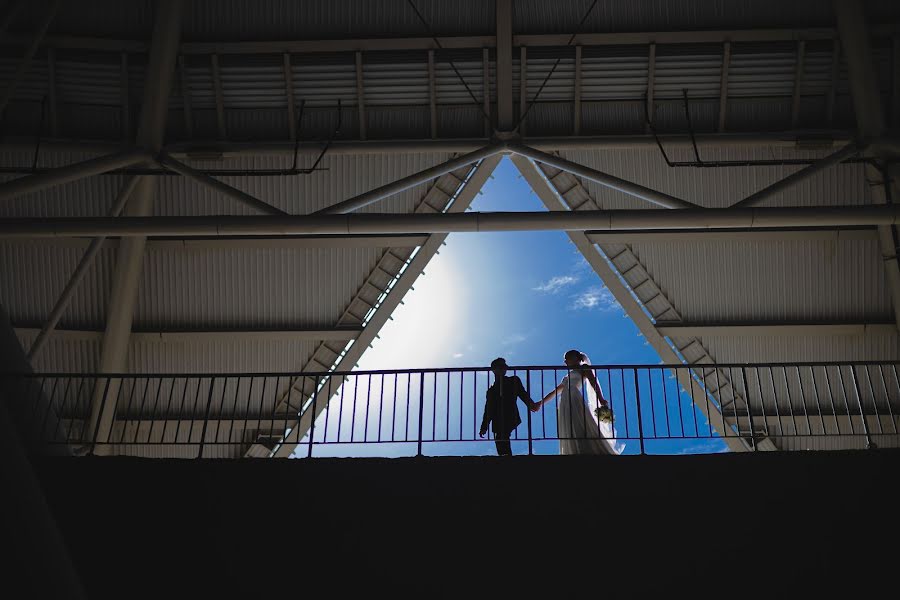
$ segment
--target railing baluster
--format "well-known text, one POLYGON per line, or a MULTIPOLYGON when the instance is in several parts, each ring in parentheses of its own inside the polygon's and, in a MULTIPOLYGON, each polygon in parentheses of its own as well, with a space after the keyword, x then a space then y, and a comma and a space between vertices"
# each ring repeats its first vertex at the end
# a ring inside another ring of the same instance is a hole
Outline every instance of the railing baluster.
POLYGON ((363 423, 363 442, 369 441, 369 405, 372 401, 372 374, 370 373, 368 377, 366 388, 366 417, 363 423))
POLYGON ((216 379, 214 376, 210 378, 208 397, 203 426, 200 439, 200 443, 198 455, 197 459, 202 459, 203 457, 204 450, 212 402, 214 388, 216 379))
POLYGON ((658 439, 655 410, 655 402, 653 390, 653 385, 652 370, 648 368, 647 370, 649 403, 651 412, 652 437, 654 440, 658 439))
POLYGON ((306 409, 311 410, 310 417, 310 423, 308 439, 308 443, 307 458, 312 458, 314 441, 317 403, 317 400, 319 387, 314 384, 313 389, 311 406, 306 409))
POLYGON ((770 381, 773 397, 773 402, 775 409, 779 435, 784 435, 784 425, 781 418, 776 387, 774 379, 774 373, 771 366, 767 368, 770 376, 770 381))
POLYGON ((423 455, 422 450, 423 423, 424 395, 424 390, 425 374, 423 371, 420 375, 419 396, 418 431, 418 441, 417 456, 421 457, 423 455))
POLYGON ((666 438, 669 439, 672 437, 671 430, 671 425, 669 411, 667 394, 666 371, 665 369, 659 369, 663 398, 666 420, 666 438))
MULTIPOLYGON (((43 422, 39 431, 38 437, 41 439, 50 439, 47 430, 47 425, 51 413, 57 413, 56 409, 55 394, 59 378, 56 378, 51 395, 48 400, 47 405, 47 410, 44 416, 43 422)), ((63 397, 63 401, 60 406, 64 407, 67 391, 70 384, 70 378, 65 378, 63 397)), ((98 424, 101 419, 98 417, 98 424)))
POLYGON ((712 415, 713 413, 710 406, 710 396, 706 380, 706 375, 705 370, 702 366, 700 371, 703 390, 703 395, 707 409, 706 414, 707 425, 708 431, 707 435, 710 439, 713 437, 712 426, 712 415))
POLYGON ((382 437, 382 420, 384 397, 384 385, 385 377, 383 372, 380 377, 379 401, 378 402, 378 428, 377 441, 381 443, 382 437))
POLYGON ((785 388, 788 399, 789 407, 793 429, 793 435, 797 437, 801 436, 797 422, 793 404, 793 395, 790 389, 790 384, 787 373, 786 367, 782 365, 781 369, 785 383, 785 388))
POLYGON ((445 412, 446 422, 445 435, 446 441, 450 442, 450 432, 449 428, 450 418, 450 406, 451 384, 451 374, 449 370, 447 373, 446 400, 446 408, 445 412))
POLYGON ((841 390, 844 401, 846 411, 846 415, 849 422, 852 436, 856 436, 856 433, 849 404, 848 396, 841 367, 839 365, 837 369, 838 373, 838 378, 840 382, 841 390))
MULTIPOLYGON (((135 391, 140 380, 137 376, 133 378, 121 379, 122 382, 129 381, 131 385, 131 392, 128 399, 127 405, 124 412, 124 417, 122 420, 122 434, 119 440, 120 445, 126 445, 125 438, 127 433, 128 425, 132 420, 128 417, 132 412, 135 391)), ((117 419, 117 411, 113 413, 112 424, 110 428, 110 432, 107 438, 113 438, 112 434, 117 419)))
POLYGON ((873 385, 869 370, 869 365, 863 365, 866 375, 866 379, 868 383, 871 394, 874 411, 879 430, 879 434, 884 434, 883 423, 882 425, 878 408, 877 396, 873 385))
POLYGON ((751 444, 754 451, 758 451, 758 446, 754 427, 748 388, 745 367, 741 366, 742 386, 744 390, 744 400, 747 412, 748 422, 751 444))
MULTIPOLYGON (((828 373, 828 366, 822 368, 825 375, 826 383, 829 395, 829 398, 832 409, 837 435, 841 435, 841 431, 839 421, 837 417, 836 408, 829 374, 828 373)), ((824 426, 824 420, 823 423, 824 426)))
MULTIPOLYGON (((533 443, 532 420, 532 412, 530 408, 526 411, 527 417, 528 449, 528 454, 533 456, 533 443)), ((531 399, 531 385, 530 370, 526 370, 526 396, 531 399)))
POLYGON ((412 373, 407 373, 407 392, 406 396, 405 425, 405 432, 404 441, 409 441, 409 415, 411 395, 411 383, 412 373))
POLYGON ((764 430, 764 433, 767 438, 770 437, 770 433, 768 425, 768 412, 765 406, 764 396, 761 384, 761 374, 759 368, 755 368, 755 377, 756 379, 760 410, 762 414, 764 430))
POLYGON ((358 385, 359 375, 353 376, 353 399, 350 423, 350 442, 354 442, 356 424, 357 420, 356 416, 357 410, 358 385))
POLYGON ((694 425, 694 437, 699 439, 699 424, 697 418, 697 409, 694 389, 695 385, 695 380, 692 368, 688 368, 688 376, 690 392, 691 403, 690 407, 694 425))
POLYGON ((640 455, 646 455, 643 431, 642 415, 640 391, 639 380, 639 373, 637 368, 633 369, 635 394, 636 408, 638 423, 638 433, 640 442, 640 455))
MULTIPOLYGON (((878 365, 882 383, 884 390, 890 418, 894 434, 898 433, 896 420, 895 420, 892 407, 891 397, 887 387, 884 374, 884 370, 882 365, 878 365)), ((896 375, 896 369, 895 372, 896 375)))
MULTIPOLYGON (((185 376, 185 380, 182 395, 181 401, 181 405, 179 411, 179 417, 176 423, 175 441, 178 442, 182 420, 183 420, 185 415, 184 410, 187 392, 189 385, 189 378, 185 376)), ((190 436, 188 438, 188 443, 192 442, 190 436)))
POLYGON ((854 365, 850 365, 850 371, 855 392, 858 407, 862 421, 863 429, 866 440, 866 445, 867 449, 873 449, 877 447, 874 443, 871 436, 862 402, 861 395, 856 370, 854 365))
POLYGON ((798 389, 800 393, 800 398, 807 424, 809 434, 812 435, 811 423, 809 417, 804 390, 803 387, 801 374, 799 366, 796 366, 797 377, 798 381, 798 389))
MULTIPOLYGON (((106 407, 111 377, 107 377, 99 414, 102 415, 106 407)), ((100 427, 100 419, 98 419, 95 427, 91 445, 90 454, 94 456, 98 439, 100 427)), ((121 384, 117 388, 117 396, 121 389, 121 384)), ((90 416, 88 416, 88 423, 90 427, 90 416)))
POLYGON ((325 408, 325 424, 322 443, 327 445, 328 441, 327 432, 328 434, 328 426, 331 414, 332 400, 332 376, 328 375, 326 379, 327 392, 325 408))
POLYGON ((431 441, 436 441, 437 437, 436 432, 436 427, 437 417, 436 413, 437 393, 437 372, 432 372, 433 382, 432 407, 432 432, 431 441))
POLYGON ((808 366, 813 388, 813 393, 816 403, 818 414, 820 424, 822 428, 822 434, 826 434, 827 432, 825 425, 825 421, 820 402, 818 388, 816 380, 815 371, 813 366, 808 366))
MULTIPOLYGON (((345 391, 347 386, 347 377, 342 377, 340 384, 341 386, 339 398, 338 420, 337 433, 337 443, 341 443, 342 429, 342 423, 343 419, 345 391)), ((352 425, 351 427, 351 436, 352 434, 352 425)))

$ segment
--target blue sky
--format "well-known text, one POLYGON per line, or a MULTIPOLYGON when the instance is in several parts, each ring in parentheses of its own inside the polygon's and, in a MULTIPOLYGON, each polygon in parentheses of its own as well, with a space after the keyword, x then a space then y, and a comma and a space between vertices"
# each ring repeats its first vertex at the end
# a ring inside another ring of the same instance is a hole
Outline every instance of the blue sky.
MULTIPOLYGON (((485 366, 498 356, 504 356, 510 365, 562 365, 563 352, 574 347, 588 354, 594 364, 659 364, 659 358, 563 232, 512 232, 508 233, 451 234, 442 250, 431 262, 359 364, 359 370, 485 366)), ((546 210, 511 162, 504 158, 473 204, 472 211, 537 211, 546 210)), ((415 445, 347 445, 315 446, 315 456, 414 455, 415 445)), ((426 443, 425 454, 494 454, 494 445, 490 442, 426 443)), ((677 442, 659 442, 653 451, 671 453, 723 451, 722 440, 697 439, 677 442)), ((339 425, 346 432, 352 411, 352 391, 347 389, 342 410, 334 408, 330 417, 323 415, 316 424, 319 440, 327 418, 331 440, 339 425)), ((455 423, 461 415, 467 427, 450 426, 450 435, 476 427, 468 421, 480 420, 480 406, 467 407, 459 414, 456 402, 449 415, 455 423)), ((447 381, 442 377, 426 381, 425 389, 440 388, 437 398, 446 399, 447 381)), ((356 421, 378 428, 374 409, 368 422, 361 412, 365 397, 359 396, 356 421)), ((535 452, 558 454, 558 441, 535 442, 535 452)), ((470 376, 462 380, 451 378, 451 403, 461 382, 467 390, 475 383, 470 376)), ((553 427, 555 410, 551 403, 544 407, 543 425, 553 427)), ((652 384, 658 396, 664 383, 676 395, 674 380, 652 384)), ((486 381, 479 381, 474 389, 482 403, 486 381)), ((435 424, 436 438, 447 432, 448 424, 435 424)), ((514 453, 527 452, 526 444, 514 442, 514 453)), ((614 373, 609 383, 601 376, 601 386, 618 385, 614 373)), ((384 383, 387 397, 393 394, 393 382, 384 383)), ((637 442, 627 443, 627 453, 637 452, 637 442)), ((396 414, 405 412, 405 407, 387 405, 396 414)), ((418 380, 408 383, 417 399, 418 380)), ((704 434, 702 414, 697 414, 700 433, 704 434)), ((682 415, 692 429, 694 415, 682 415)), ((399 380, 400 396, 405 396, 404 382, 399 380)), ((528 435, 524 423, 519 429, 519 436, 528 435)), ((382 419, 383 432, 388 436, 387 419, 382 419)), ((355 436, 359 440, 365 433, 358 427, 355 436)), ((376 379, 374 397, 382 387, 376 379)), ((437 406, 437 416, 449 416, 437 406)), ((428 407, 423 414, 431 418, 432 410, 428 407)), ((416 406, 409 416, 416 421, 416 406)), ((622 415, 617 411, 617 430, 622 415)))

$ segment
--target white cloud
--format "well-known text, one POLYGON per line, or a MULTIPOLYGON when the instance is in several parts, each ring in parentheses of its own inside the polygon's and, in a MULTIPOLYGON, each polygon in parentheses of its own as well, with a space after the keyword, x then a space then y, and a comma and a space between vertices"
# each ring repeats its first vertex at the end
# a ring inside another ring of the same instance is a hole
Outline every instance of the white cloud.
POLYGON ((502 340, 502 345, 507 346, 519 344, 525 342, 527 339, 527 335, 520 333, 514 333, 502 340))
POLYGON ((456 359, 461 358, 463 355, 463 353, 455 353, 451 355, 453 356, 452 357, 456 359))
POLYGON ((579 279, 577 277, 565 275, 567 276, 556 276, 532 289, 539 292, 553 294, 558 292, 566 286, 576 283, 579 279))
POLYGON ((572 308, 577 309, 582 309, 606 311, 612 311, 621 310, 620 306, 606 287, 592 287, 574 296, 574 302, 572 308))

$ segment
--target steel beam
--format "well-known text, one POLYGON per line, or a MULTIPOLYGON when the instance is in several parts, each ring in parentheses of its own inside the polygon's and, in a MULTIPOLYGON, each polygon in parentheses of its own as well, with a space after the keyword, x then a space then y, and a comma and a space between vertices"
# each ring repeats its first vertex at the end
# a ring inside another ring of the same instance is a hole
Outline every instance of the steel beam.
MULTIPOLYGON (((656 330, 653 323, 638 301, 597 247, 581 231, 567 231, 568 236, 598 275, 612 295, 635 324, 644 337, 658 353, 661 360, 665 363, 682 364, 682 359, 656 330)), ((536 194, 551 213, 569 210, 535 165, 523 156, 514 156, 512 160, 536 194)), ((708 403, 700 402, 695 405, 703 412, 709 422, 720 434, 724 432, 733 433, 725 420, 724 416, 708 403)), ((748 450, 746 442, 734 435, 723 438, 731 451, 742 452, 748 450)), ((683 389, 690 389, 693 384, 690 373, 685 369, 675 369, 674 373, 683 389)))
POLYGON ((796 129, 798 125, 801 100, 801 94, 806 51, 805 40, 800 40, 796 42, 796 60, 792 98, 791 119, 791 129, 796 129))
POLYGON ((293 75, 291 63, 291 55, 288 53, 283 53, 283 67, 287 108, 289 134, 288 139, 292 142, 296 141, 297 127, 295 109, 295 103, 293 83, 293 75))
POLYGON ((731 54, 731 42, 725 41, 723 51, 723 59, 720 77, 720 91, 719 106, 718 125, 717 132, 724 132, 725 128, 727 109, 728 85, 729 70, 731 54))
MULTIPOLYGON (((205 55, 233 55, 299 53, 373 51, 399 51, 496 47, 496 35, 478 36, 446 36, 435 39, 430 37, 400 38, 372 38, 317 40, 285 40, 186 42, 179 48, 184 54, 205 55)), ((778 29, 750 29, 679 31, 618 32, 608 33, 577 33, 573 43, 587 46, 709 43, 713 44, 751 42, 794 42, 798 40, 833 40, 839 36, 834 28, 782 28, 778 29)), ((148 50, 148 43, 138 40, 114 39, 88 36, 50 35, 43 39, 43 47, 140 53, 148 50)), ((512 47, 565 47, 573 33, 512 35, 512 47)), ((889 37, 900 30, 900 24, 875 24, 872 30, 877 37, 889 37)), ((21 35, 7 36, 12 43, 25 44, 30 39, 21 35)))
MULTIPOLYGON (((837 19, 843 50, 847 61, 850 85, 859 133, 863 139, 877 139, 885 134, 886 125, 870 42, 862 4, 853 0, 834 0, 833 4, 837 19)), ((882 225, 879 229, 879 238, 888 287, 898 328, 900 330, 900 267, 897 254, 896 231, 891 227, 882 225)), ((865 170, 867 181, 872 182, 870 189, 874 203, 885 204, 888 198, 885 190, 890 189, 890 196, 895 202, 900 196, 900 184, 885 177, 879 169, 872 165, 867 165, 865 170)), ((876 156, 882 154, 876 146, 873 150, 876 156)))
POLYGON ((582 46, 578 45, 575 49, 574 97, 573 118, 574 125, 573 132, 576 136, 580 135, 582 120, 582 46))
POLYGON ((646 106, 645 108, 646 118, 648 122, 644 129, 649 132, 655 119, 655 105, 654 101, 655 85, 656 43, 650 43, 648 55, 648 73, 646 93, 646 106))
POLYGON ((836 152, 820 159, 815 163, 803 168, 788 176, 732 205, 733 208, 741 208, 758 206, 771 198, 833 166, 838 164, 864 150, 867 144, 863 143, 850 143, 836 152))
MULTIPOLYGON (((333 366, 334 371, 352 368, 360 359, 369 346, 376 338, 379 332, 433 257, 443 244, 447 236, 442 233, 431 236, 415 255, 397 279, 390 291, 366 324, 362 333, 333 366)), ((315 402, 308 402, 306 408, 296 420, 290 432, 271 455, 275 457, 290 457, 296 446, 309 431, 312 424, 327 406, 331 398, 323 397, 326 393, 320 390, 320 395, 315 402)), ((458 191, 454 200, 447 209, 447 213, 463 213, 470 205, 500 161, 500 155, 491 155, 482 160, 469 177, 467 181, 458 191)), ((339 389, 339 385, 331 389, 335 395, 339 389)))
POLYGON ((221 81, 219 63, 217 54, 211 55, 211 69, 214 92, 217 122, 219 139, 224 140, 228 139, 224 100, 224 96, 221 81))
POLYGON ((512 0, 496 0, 496 70, 497 92, 497 117, 498 131, 511 131, 514 125, 513 112, 513 81, 512 58, 513 46, 512 23, 512 0))
POLYGON ((717 209, 641 209, 608 211, 588 210, 573 212, 507 212, 450 214, 440 213, 358 213, 273 216, 214 216, 87 218, 0 219, 0 239, 110 236, 132 238, 151 236, 168 237, 290 236, 297 235, 363 235, 554 230, 582 231, 591 233, 599 231, 629 231, 653 229, 695 231, 699 229, 767 229, 809 227, 858 227, 900 224, 900 205, 717 209))
POLYGON ((56 168, 46 172, 16 179, 0 185, 0 201, 6 201, 26 194, 35 193, 48 188, 72 182, 83 178, 133 166, 150 158, 151 154, 144 150, 135 149, 100 157, 56 168))
POLYGON ((131 104, 129 86, 129 67, 128 54, 123 52, 121 55, 120 74, 120 99, 121 105, 120 112, 122 137, 125 143, 129 143, 132 138, 131 125, 131 104))
POLYGON ((675 197, 585 166, 523 145, 515 144, 509 146, 509 150, 516 154, 571 173, 604 186, 638 198, 663 207, 680 209, 697 208, 694 204, 675 197))
POLYGON ((349 213, 416 186, 456 170, 500 153, 504 148, 498 145, 484 147, 480 149, 450 160, 380 187, 313 213, 317 215, 340 214, 349 213))
POLYGON ((288 213, 212 177, 200 172, 162 152, 158 157, 159 165, 197 182, 215 191, 231 198, 255 210, 271 215, 287 215, 288 213))
POLYGON ((427 53, 429 92, 430 122, 431 139, 437 139, 438 135, 437 95, 436 90, 434 55, 434 50, 429 49, 427 53))
POLYGON ((494 128, 490 118, 491 110, 490 75, 489 50, 485 47, 482 51, 482 68, 483 104, 482 108, 484 115, 484 133, 485 137, 490 137, 494 128))
POLYGON ((48 47, 47 54, 48 84, 47 92, 48 94, 48 106, 50 121, 50 129, 52 138, 60 136, 59 120, 59 111, 57 94, 56 57, 54 49, 48 47))
MULTIPOLYGON (((106 237, 97 237, 91 241, 54 306, 47 321, 43 326, 29 350, 27 357, 30 363, 37 357, 49 338, 68 306, 78 285, 84 278, 106 240, 106 237)), ((138 177, 131 177, 120 190, 116 201, 110 212, 110 217, 117 217, 123 210, 138 184, 138 177)))
MULTIPOLYGON (((527 68, 527 46, 520 46, 520 60, 519 87, 520 85, 519 110, 518 114, 521 119, 521 115, 525 115, 527 110, 528 79, 527 68)), ((518 130, 519 135, 524 137, 526 133, 526 124, 524 120, 519 123, 518 130)))
MULTIPOLYGON (((163 143, 169 96, 175 71, 180 34, 183 5, 182 0, 161 0, 155 4, 155 20, 148 63, 146 70, 146 80, 136 144, 154 153, 159 152, 163 143)), ((98 370, 101 373, 122 372, 125 366, 144 253, 146 238, 139 236, 120 242, 98 370)), ((157 178, 141 176, 126 212, 134 218, 150 215, 157 188, 157 178)), ((105 403, 102 392, 93 397, 91 412, 92 431, 107 435, 114 419, 116 408, 113 403, 105 403)))
POLYGON ((178 60, 179 80, 180 84, 183 108, 183 113, 185 124, 185 128, 188 138, 193 138, 194 132, 190 83, 185 64, 184 55, 179 55, 178 60))
POLYGON ((358 113, 359 139, 366 140, 367 136, 367 120, 365 104, 364 79, 362 51, 357 51, 355 54, 357 103, 358 113))

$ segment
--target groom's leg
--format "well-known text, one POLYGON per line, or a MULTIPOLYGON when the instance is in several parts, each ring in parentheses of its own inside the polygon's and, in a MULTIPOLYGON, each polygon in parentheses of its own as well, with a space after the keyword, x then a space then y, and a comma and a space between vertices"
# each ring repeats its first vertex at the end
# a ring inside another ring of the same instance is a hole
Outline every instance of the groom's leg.
POLYGON ((495 443, 498 455, 503 456, 508 456, 512 455, 511 444, 509 437, 511 435, 507 432, 499 432, 495 434, 495 443))

